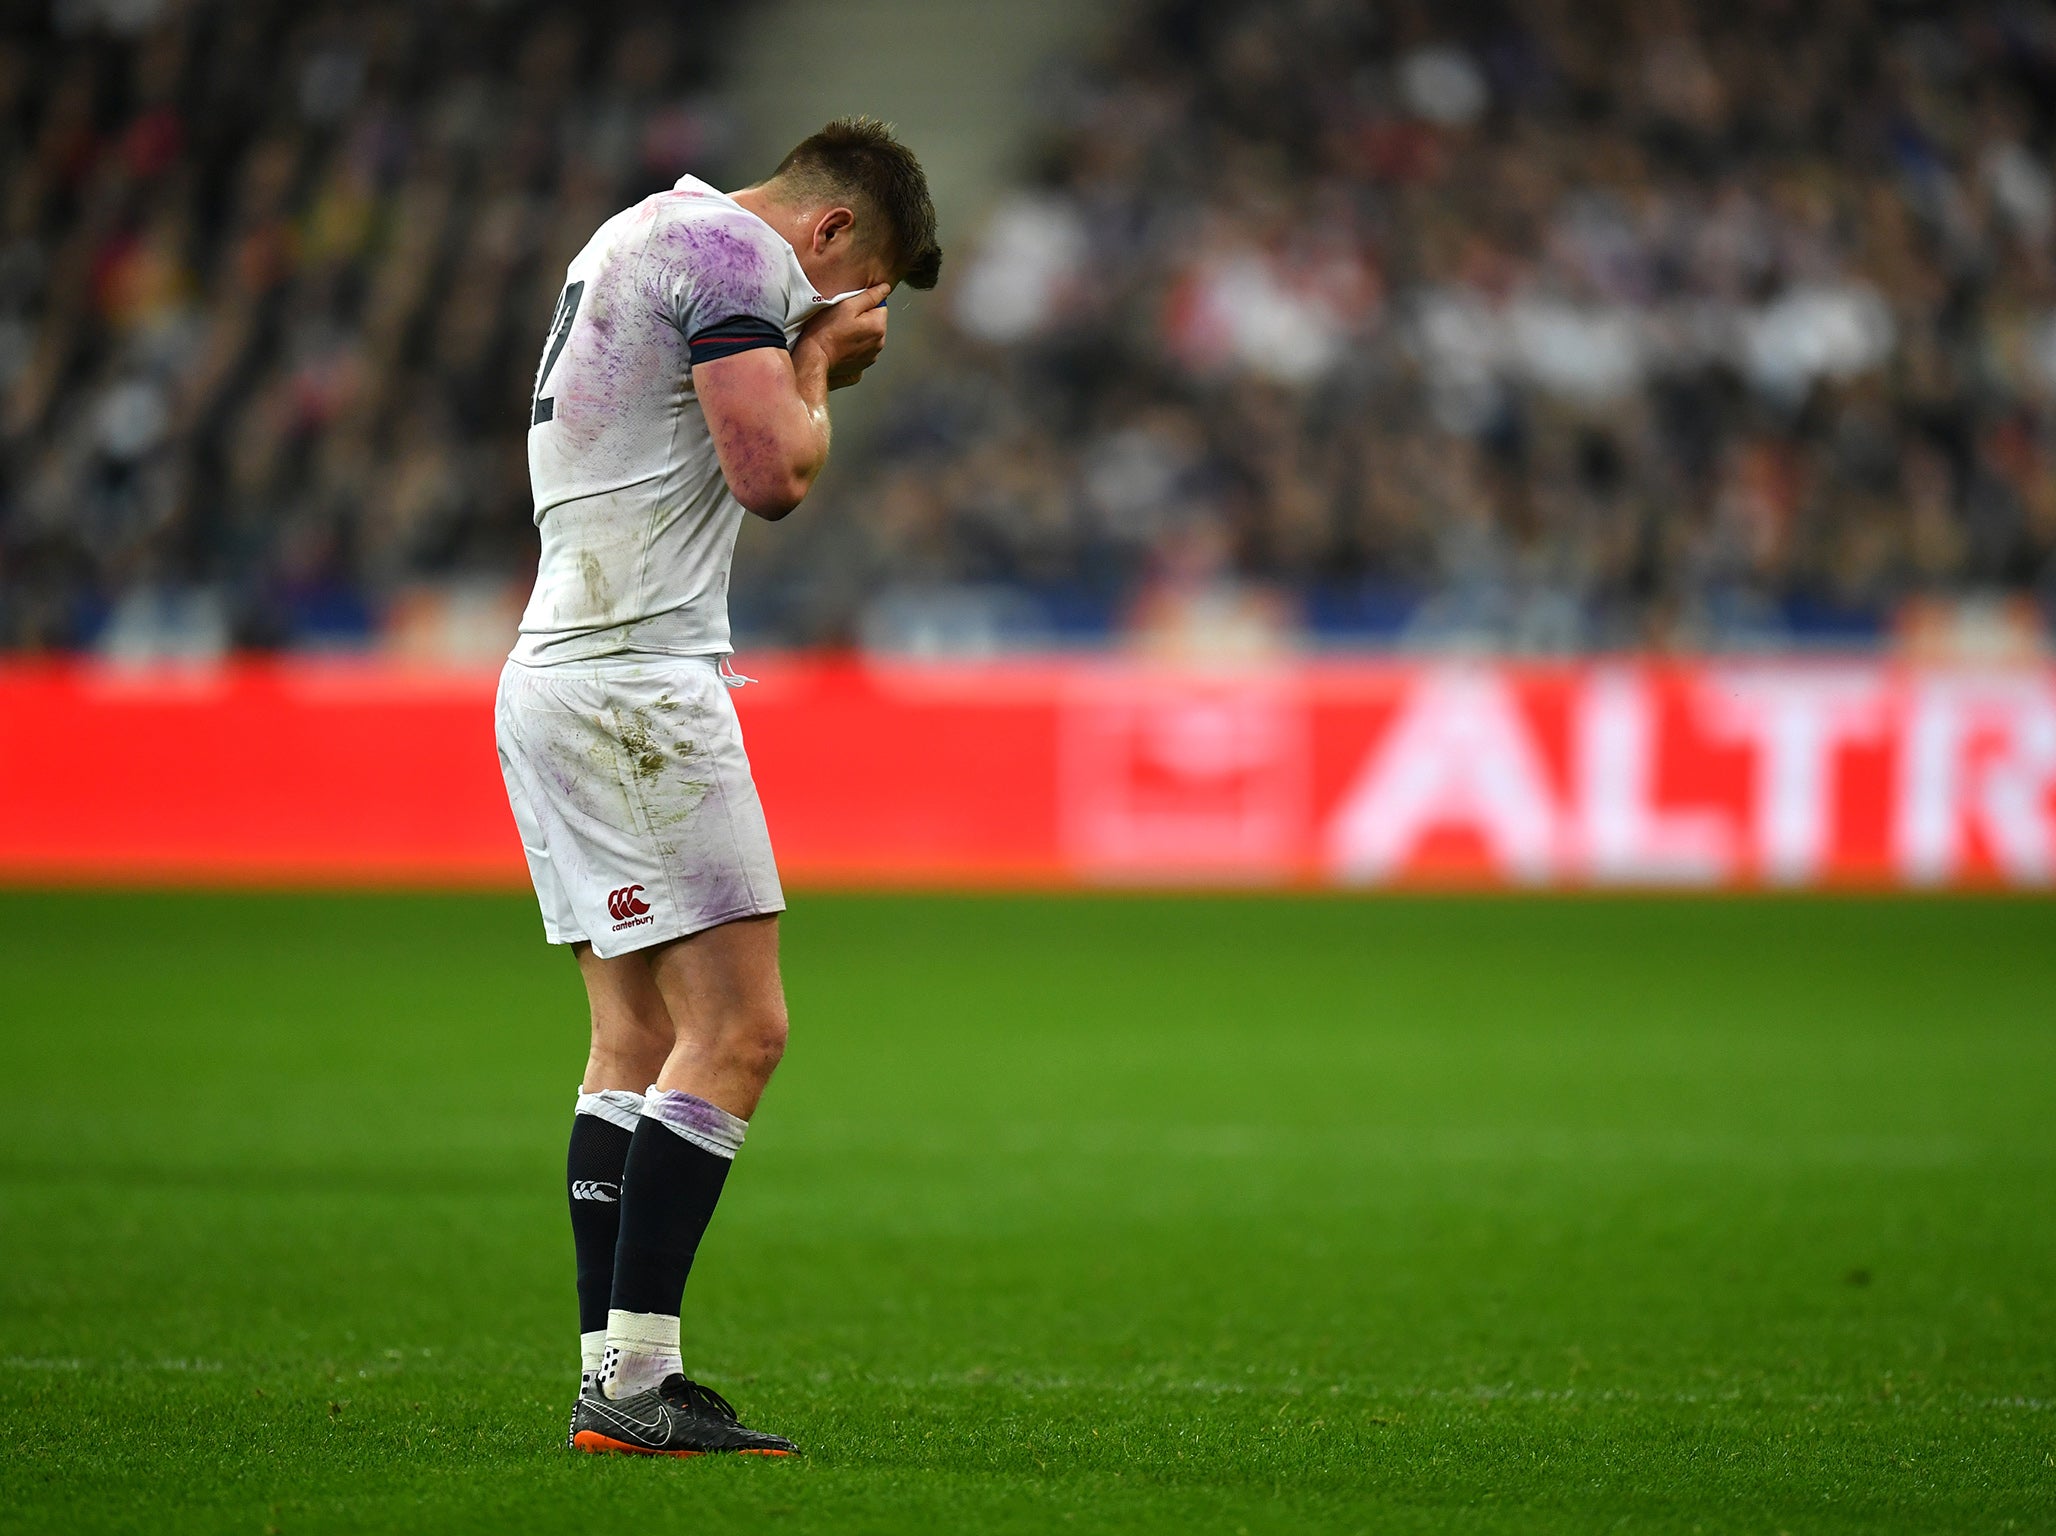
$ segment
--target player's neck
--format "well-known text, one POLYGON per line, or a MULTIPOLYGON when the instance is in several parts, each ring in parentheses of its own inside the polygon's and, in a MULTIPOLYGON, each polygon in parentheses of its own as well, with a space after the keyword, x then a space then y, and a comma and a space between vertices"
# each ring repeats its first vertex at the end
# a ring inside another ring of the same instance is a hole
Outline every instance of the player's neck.
POLYGON ((762 184, 741 189, 728 195, 739 206, 761 219, 790 244, 797 255, 803 252, 802 240, 810 223, 807 209, 779 197, 770 187, 762 184))
POLYGON ((792 212, 761 184, 744 188, 727 194, 731 200, 783 233, 780 217, 792 212))

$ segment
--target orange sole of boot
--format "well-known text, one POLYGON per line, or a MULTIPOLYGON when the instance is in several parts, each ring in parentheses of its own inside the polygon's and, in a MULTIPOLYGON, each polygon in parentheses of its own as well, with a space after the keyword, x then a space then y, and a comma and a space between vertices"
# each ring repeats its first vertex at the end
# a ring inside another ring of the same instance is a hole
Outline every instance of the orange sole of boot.
MULTIPOLYGON (((576 1448, 587 1453, 602 1454, 622 1454, 684 1458, 695 1457, 710 1453, 694 1450, 655 1450, 625 1443, 591 1430, 577 1432, 573 1442, 576 1448)), ((724 1454, 782 1457, 793 1454, 787 1451, 771 1449, 746 1449, 724 1454)))

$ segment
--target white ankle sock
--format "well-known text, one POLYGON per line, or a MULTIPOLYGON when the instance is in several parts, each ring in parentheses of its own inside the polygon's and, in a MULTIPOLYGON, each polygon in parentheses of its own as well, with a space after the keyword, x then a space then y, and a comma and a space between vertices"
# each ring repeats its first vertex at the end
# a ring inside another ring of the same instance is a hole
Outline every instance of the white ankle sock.
POLYGON ((610 1310, 600 1371, 600 1388, 609 1399, 621 1399, 656 1387, 671 1374, 682 1374, 679 1317, 671 1315, 610 1310))
POLYGON ((580 1334, 581 1380, 595 1385, 602 1366, 607 1336, 605 1330, 595 1330, 580 1334))

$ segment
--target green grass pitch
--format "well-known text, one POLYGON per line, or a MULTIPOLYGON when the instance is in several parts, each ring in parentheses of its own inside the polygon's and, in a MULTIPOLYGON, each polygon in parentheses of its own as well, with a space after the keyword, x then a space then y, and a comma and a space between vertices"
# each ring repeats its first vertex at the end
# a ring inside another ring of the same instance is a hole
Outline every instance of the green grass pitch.
POLYGON ((575 970, 517 897, 14 894, 0 896, 0 1529, 28 1532, 574 1532, 2023 1531, 2056 1529, 2056 902, 2026 901, 801 897, 785 928, 795 1042, 744 1151, 687 1296, 687 1363, 811 1454, 793 1462, 579 1458, 561 1449, 576 1360, 561 1151, 584 1044, 575 970))

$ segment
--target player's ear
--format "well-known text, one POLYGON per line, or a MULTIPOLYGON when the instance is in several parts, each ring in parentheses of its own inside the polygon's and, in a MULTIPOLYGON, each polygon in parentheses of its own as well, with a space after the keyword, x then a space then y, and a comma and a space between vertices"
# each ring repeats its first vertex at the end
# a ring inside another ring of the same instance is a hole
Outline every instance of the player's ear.
POLYGON ((838 239, 846 242, 851 238, 855 221, 853 212, 849 208, 837 206, 826 210, 817 220, 813 234, 813 248, 816 253, 826 253, 838 239))

